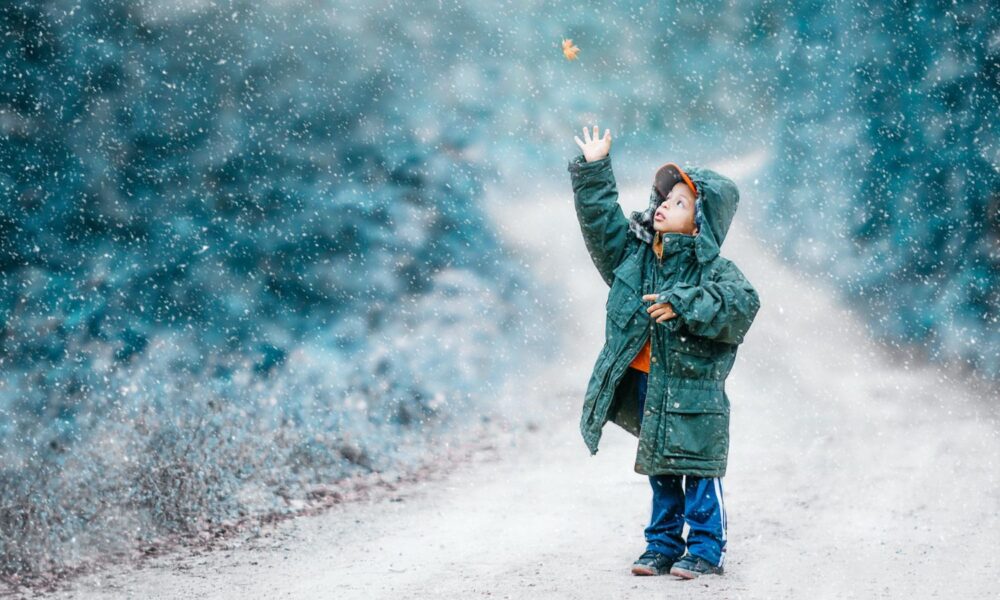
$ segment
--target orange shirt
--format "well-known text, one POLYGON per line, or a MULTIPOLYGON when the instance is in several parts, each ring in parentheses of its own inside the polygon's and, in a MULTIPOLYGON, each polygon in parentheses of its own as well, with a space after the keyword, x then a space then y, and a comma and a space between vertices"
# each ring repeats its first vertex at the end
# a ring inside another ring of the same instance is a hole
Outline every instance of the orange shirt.
POLYGON ((632 361, 629 366, 633 368, 644 372, 649 373, 650 369, 651 345, 649 340, 647 340, 643 347, 632 361))
MULTIPOLYGON (((644 372, 649 373, 650 368, 651 348, 651 344, 649 338, 632 361, 629 366, 633 368, 644 372)), ((663 247, 662 246, 662 239, 658 231, 654 236, 654 240, 652 246, 658 258, 662 256, 663 247)))

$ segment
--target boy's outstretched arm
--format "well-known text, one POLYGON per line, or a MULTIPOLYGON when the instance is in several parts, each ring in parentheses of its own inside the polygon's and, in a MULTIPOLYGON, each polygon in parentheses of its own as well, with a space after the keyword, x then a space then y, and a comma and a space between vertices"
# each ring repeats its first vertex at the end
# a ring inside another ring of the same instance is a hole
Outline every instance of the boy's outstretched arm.
POLYGON ((622 261, 626 252, 629 233, 627 220, 618 202, 618 194, 608 151, 610 144, 610 131, 601 139, 596 138, 597 127, 592 141, 584 128, 587 144, 580 144, 585 154, 576 155, 566 167, 571 174, 576 213, 590 257, 608 286, 613 284, 613 271, 622 261), (603 142, 607 144, 594 152, 594 146, 603 142), (588 163, 586 156, 587 152, 591 159, 588 163))
POLYGON ((680 283, 657 296, 656 303, 669 303, 678 317, 662 322, 674 331, 683 323, 692 334, 731 344, 741 344, 760 307, 759 294, 733 262, 728 262, 720 269, 712 273, 708 279, 699 285, 680 283))

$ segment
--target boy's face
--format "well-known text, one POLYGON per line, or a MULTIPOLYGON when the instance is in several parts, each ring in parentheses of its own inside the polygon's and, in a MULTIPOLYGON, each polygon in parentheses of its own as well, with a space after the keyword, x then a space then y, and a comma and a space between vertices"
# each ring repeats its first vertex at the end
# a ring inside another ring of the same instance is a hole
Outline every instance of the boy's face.
POLYGON ((695 235, 697 231, 694 221, 695 211, 695 199, 689 187, 683 182, 678 182, 668 193, 666 198, 656 209, 653 220, 653 227, 655 231, 664 232, 674 232, 695 235))

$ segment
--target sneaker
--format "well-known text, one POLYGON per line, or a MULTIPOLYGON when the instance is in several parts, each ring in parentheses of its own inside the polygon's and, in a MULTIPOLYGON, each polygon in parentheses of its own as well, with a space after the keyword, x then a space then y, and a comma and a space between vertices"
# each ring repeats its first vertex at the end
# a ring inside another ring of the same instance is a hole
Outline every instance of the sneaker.
POLYGON ((633 563, 631 571, 634 575, 662 575, 669 572, 676 559, 675 558, 653 550, 647 550, 633 563))
POLYGON ((689 554, 685 554, 680 560, 676 561, 670 570, 670 574, 686 579, 693 579, 704 574, 712 574, 723 575, 723 567, 715 565, 700 557, 689 554))

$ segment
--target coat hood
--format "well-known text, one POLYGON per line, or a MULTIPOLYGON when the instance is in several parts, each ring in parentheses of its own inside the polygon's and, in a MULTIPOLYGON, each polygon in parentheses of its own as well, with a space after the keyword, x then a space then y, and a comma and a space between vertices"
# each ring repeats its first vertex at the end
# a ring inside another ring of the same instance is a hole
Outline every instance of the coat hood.
MULTIPOLYGON (((695 221, 699 231, 695 241, 695 252, 699 262, 707 263, 718 255, 729 228, 735 215, 739 200, 739 192, 735 183, 727 177, 707 168, 693 167, 683 167, 684 172, 690 177, 698 192, 695 207, 695 221)), ((649 205, 645 211, 632 211, 629 218, 629 229, 642 241, 651 244, 654 238, 653 215, 661 200, 654 185, 650 193, 649 205)))

